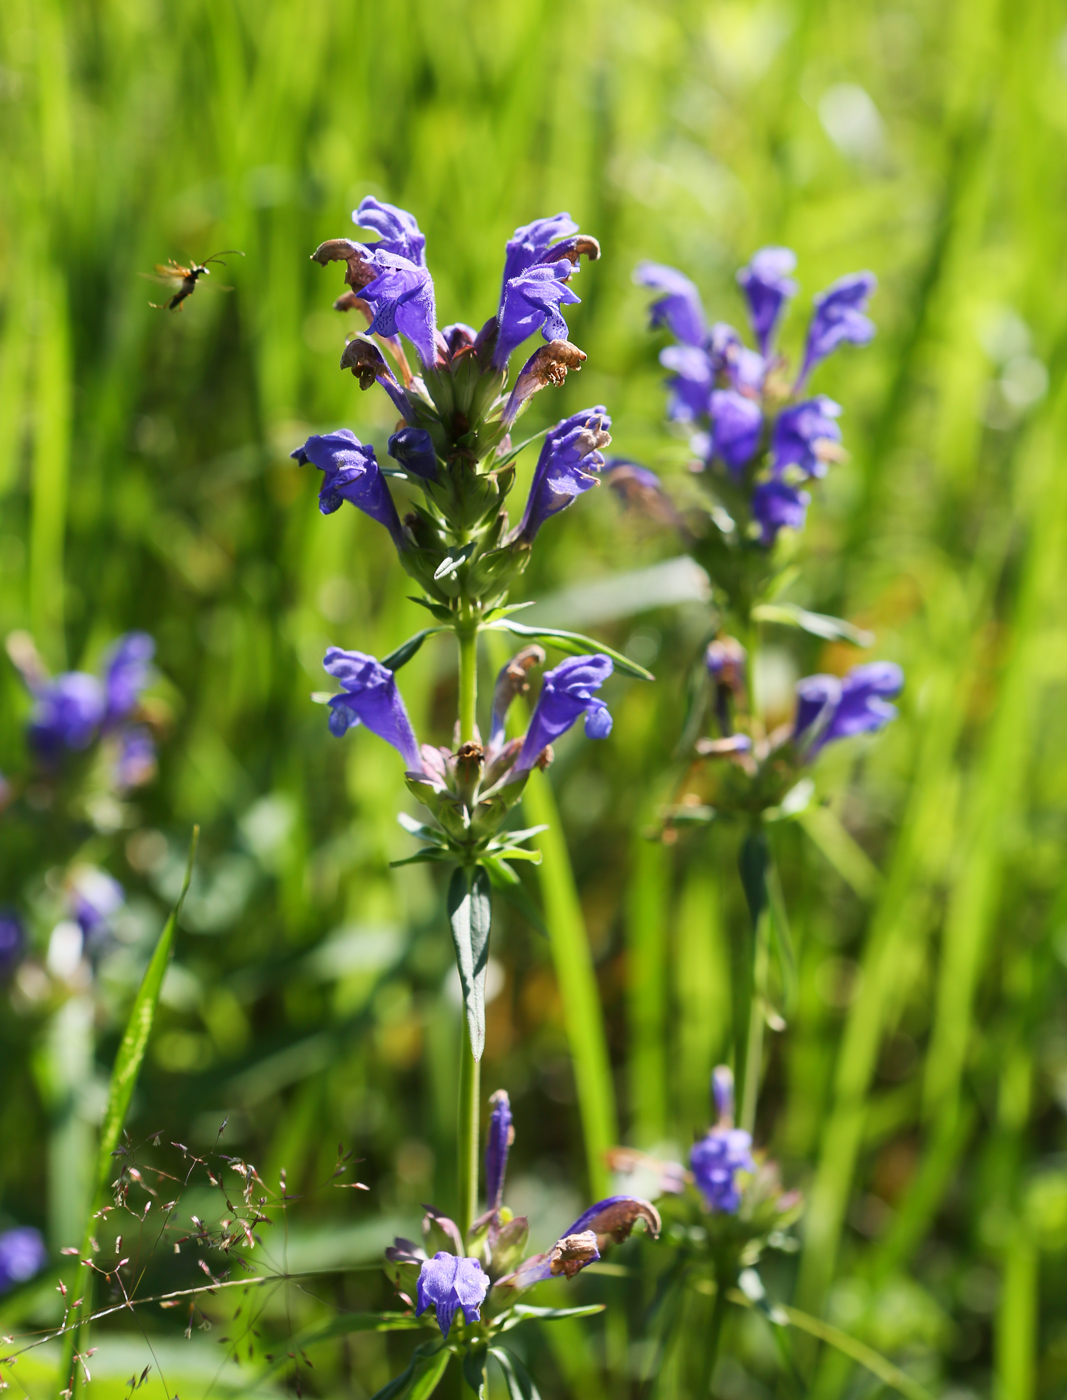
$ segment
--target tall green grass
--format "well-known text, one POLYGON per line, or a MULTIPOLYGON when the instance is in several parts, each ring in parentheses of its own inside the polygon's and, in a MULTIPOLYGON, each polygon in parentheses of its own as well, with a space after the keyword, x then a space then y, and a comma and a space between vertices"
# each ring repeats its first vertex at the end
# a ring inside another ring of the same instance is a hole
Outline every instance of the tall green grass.
MULTIPOLYGON (((1063 986, 1064 716, 1064 249, 1065 19, 1053 5, 739 0, 348 3, 7 0, 0 31, 0 629, 30 628, 52 667, 87 663, 116 631, 142 625, 156 636, 174 724, 144 816, 173 840, 201 820, 203 862, 176 955, 196 994, 164 1001, 131 1126, 203 1143, 229 1113, 233 1148, 306 1192, 291 1229, 345 1231, 381 1215, 411 1230, 424 1200, 451 1200, 456 1012, 440 892, 424 869, 388 870, 409 845, 391 817, 404 792, 394 759, 363 733, 334 742, 309 698, 328 642, 382 653, 422 624, 381 532, 351 511, 320 519, 311 482, 286 456, 307 429, 348 425, 383 448, 392 409, 338 372, 337 278, 307 260, 367 191, 413 209, 426 233, 442 319, 480 323, 493 309, 505 239, 519 222, 565 207, 603 242, 604 259, 581 273, 571 331, 590 359, 563 391, 534 403, 532 428, 591 402, 609 406, 617 448, 683 481, 684 448, 663 429, 661 374, 631 269, 640 256, 676 263, 695 277, 715 318, 741 318, 733 271, 762 242, 795 246, 806 298, 840 273, 868 265, 880 275, 875 345, 829 364, 818 386, 843 402, 850 459, 820 491, 804 541, 799 601, 859 620, 909 675, 900 719, 874 747, 824 761, 832 808, 778 852, 800 970, 795 1014, 769 1039, 757 1137, 807 1199, 800 1251, 767 1270, 769 1290, 889 1355, 929 1387, 1027 1400, 1061 1392, 1067 1365, 1058 1301, 1066 1282, 1063 986), (242 248, 177 315, 149 309, 154 263, 242 248), (371 1198, 319 1192, 340 1139, 355 1146, 371 1198)), ((702 604, 647 610, 621 590, 617 614, 580 623, 653 665, 658 684, 614 683, 615 733, 606 745, 563 745, 540 803, 569 844, 573 875, 539 887, 554 943, 503 910, 493 939, 503 987, 490 1006, 484 1085, 508 1087, 517 1110, 516 1192, 544 1240, 605 1176, 598 1155, 611 1137, 681 1151, 706 1120, 706 1074, 731 1043, 728 943, 744 913, 725 833, 645 845, 681 727, 686 668, 708 622, 702 604)), ((66 1182, 91 1176, 92 1134, 48 1104, 32 1022, 6 1013, 0 1087, 0 1221, 55 1221, 54 1248, 67 1244, 66 1182), (49 1131, 70 1155, 70 1178, 43 1171, 49 1131)), ((619 512, 603 490, 547 529, 523 596, 541 598, 672 556, 675 543, 619 512)), ((618 1392, 642 1367, 641 1279, 605 1276, 584 1286, 619 1307, 584 1340, 532 1359, 544 1394, 618 1392)), ((321 1393, 370 1393, 390 1372, 385 1339, 363 1335, 314 1354, 321 1393)), ((420 735, 444 742, 452 700, 445 657, 430 644, 400 675, 420 735)), ((771 1341, 737 1315, 722 1392, 755 1397, 775 1382, 771 1341)), ((177 860, 131 866, 119 841, 112 869, 161 923, 177 860)), ((0 772, 15 767, 27 702, 11 669, 0 673, 0 772)), ((864 1381, 810 1345, 817 1394, 858 1393, 864 1381)), ((24 852, 5 848, 0 827, 0 900, 20 898, 24 852)), ((373 1272, 339 1282, 329 1306, 376 1305, 373 1272)), ((852 660, 809 640, 793 654, 801 674, 852 660)), ((294 1292, 293 1326, 309 1327, 329 1309, 294 1292)), ((117 1032, 103 1028, 96 1077, 112 1062, 117 1032)), ((92 1391, 126 1393, 105 1366, 92 1391)), ((346 1244, 353 1265, 376 1249, 346 1244)), ((168 1342, 169 1313, 149 1328, 168 1342)))

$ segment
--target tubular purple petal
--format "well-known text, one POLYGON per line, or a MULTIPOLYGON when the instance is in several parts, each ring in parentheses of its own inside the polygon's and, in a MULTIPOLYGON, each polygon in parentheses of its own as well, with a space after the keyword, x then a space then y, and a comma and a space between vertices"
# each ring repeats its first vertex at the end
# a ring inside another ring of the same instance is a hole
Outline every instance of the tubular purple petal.
POLYGON ((480 1320, 480 1308, 491 1283, 478 1260, 467 1257, 459 1257, 440 1251, 432 1258, 422 1263, 417 1286, 417 1302, 416 1315, 421 1316, 430 1306, 434 1307, 439 1327, 443 1337, 447 1338, 456 1311, 461 1309, 468 1324, 480 1320))
POLYGON ((843 276, 814 298, 814 310, 808 333, 803 364, 795 386, 798 391, 806 381, 812 369, 843 343, 868 344, 875 334, 875 325, 866 314, 869 299, 877 287, 877 279, 870 271, 843 276))
POLYGON ((534 474, 523 518, 508 540, 531 542, 545 521, 571 504, 576 496, 599 484, 599 472, 605 461, 601 449, 609 444, 611 421, 602 405, 573 415, 550 430, 543 445, 534 474))
POLYGON ((842 679, 827 675, 817 675, 805 678, 796 684, 797 707, 793 738, 801 740, 810 735, 806 745, 809 756, 814 756, 828 742, 866 732, 877 732, 897 716, 896 707, 887 702, 899 694, 904 684, 903 670, 892 662, 872 662, 856 666, 842 679))
POLYGON ((399 207, 379 201, 371 196, 366 196, 352 215, 353 222, 360 228, 368 228, 378 233, 380 241, 367 245, 370 252, 383 252, 399 256, 420 267, 425 267, 425 237, 421 232, 414 216, 399 207))
POLYGON ((835 420, 842 412, 841 407, 826 396, 820 395, 783 410, 776 421, 772 437, 772 468, 779 476, 787 467, 796 466, 809 477, 824 477, 828 468, 825 459, 819 455, 819 444, 841 442, 841 431, 835 420))
POLYGON ((659 359, 663 367, 674 372, 666 382, 671 395, 668 401, 668 417, 674 421, 689 422, 708 414, 709 399, 714 383, 714 374, 712 361, 705 350, 686 344, 667 346, 660 352, 659 359))
POLYGON ((734 1097, 734 1075, 728 1066, 720 1065, 715 1068, 712 1075, 712 1096, 720 1126, 732 1126, 735 1106, 734 1097))
POLYGON ((517 228, 512 238, 507 242, 501 294, 501 304, 509 282, 539 261, 557 240, 577 234, 579 227, 566 212, 536 220, 527 225, 517 228))
POLYGON ((736 1180, 737 1171, 755 1172, 755 1163, 751 1154, 752 1139, 749 1133, 739 1129, 715 1127, 693 1146, 690 1157, 690 1164, 697 1186, 711 1211, 734 1214, 740 1207, 740 1195, 736 1180))
POLYGON ((544 750, 569 729, 580 717, 585 716, 585 733, 592 738, 606 738, 613 725, 606 704, 595 693, 614 671, 611 658, 601 654, 568 658, 545 675, 542 686, 521 751, 513 769, 514 774, 530 769, 544 750))
POLYGON ((434 481, 437 476, 437 460, 430 434, 425 430, 409 426, 393 434, 388 440, 388 453, 409 472, 425 480, 434 481))
POLYGON ((633 276, 636 283, 664 292, 664 296, 650 306, 650 324, 652 328, 666 326, 678 340, 689 346, 703 348, 707 340, 707 323, 700 295, 694 284, 678 270, 666 265, 643 261, 635 270, 633 276))
POLYGON ((142 632, 131 632, 118 639, 111 649, 105 663, 104 681, 106 700, 105 726, 126 718, 136 706, 142 691, 149 681, 150 664, 155 652, 155 642, 149 634, 142 632))
POLYGON ((737 278, 748 303, 752 327, 763 356, 767 356, 771 349, 779 320, 787 300, 796 294, 797 284, 788 276, 796 268, 796 256, 791 250, 781 247, 766 247, 756 252, 747 266, 738 272, 737 278))
POLYGON ((753 492, 752 503, 752 515, 761 528, 760 543, 766 547, 773 545, 781 528, 798 530, 803 527, 810 498, 807 492, 796 489, 784 481, 773 479, 758 484, 753 492))
POLYGON ((377 276, 360 290, 360 295, 372 308, 374 315, 367 333, 388 338, 402 333, 414 344, 424 367, 433 367, 437 359, 435 294, 432 278, 428 270, 404 257, 382 251, 373 253, 370 259, 377 276))
POLYGON ((83 672, 67 672, 34 687, 35 705, 30 717, 28 736, 31 746, 45 759, 55 759, 62 750, 83 750, 92 742, 105 718, 107 707, 106 689, 98 678, 83 672))
POLYGON ((503 1090, 498 1090, 490 1098, 492 1108, 488 1132, 485 1163, 487 1204, 490 1211, 499 1211, 502 1201, 508 1154, 514 1138, 514 1131, 508 1094, 503 1090))
POLYGON ((493 368, 504 370, 514 350, 538 330, 546 341, 568 340, 568 329, 560 309, 561 305, 578 304, 581 300, 566 283, 574 269, 568 260, 562 259, 553 263, 536 263, 506 282, 503 289, 498 317, 497 339, 492 358, 493 368))
POLYGON ((319 496, 320 512, 331 515, 346 500, 384 526, 389 532, 400 551, 406 546, 399 517, 372 447, 361 443, 349 429, 343 429, 324 435, 314 435, 290 455, 302 466, 309 462, 325 474, 319 496))
POLYGON ((721 459, 736 478, 740 476, 759 448, 763 426, 763 413, 759 403, 732 389, 719 389, 710 394, 710 410, 712 421, 712 445, 714 455, 721 459))
POLYGON ((395 674, 373 657, 362 653, 330 647, 324 658, 324 669, 338 680, 343 688, 341 693, 330 700, 330 730, 339 737, 360 722, 399 751, 409 771, 420 773, 422 769, 417 741, 396 683, 395 674))

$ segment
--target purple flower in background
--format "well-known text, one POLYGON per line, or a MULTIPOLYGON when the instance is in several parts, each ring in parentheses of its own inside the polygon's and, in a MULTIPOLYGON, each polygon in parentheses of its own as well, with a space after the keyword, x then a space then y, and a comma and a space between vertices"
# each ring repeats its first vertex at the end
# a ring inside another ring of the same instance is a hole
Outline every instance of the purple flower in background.
POLYGON ((843 343, 865 345, 874 337, 875 326, 866 313, 868 302, 877 285, 877 280, 872 273, 862 272, 844 276, 814 298, 814 309, 807 337, 804 360, 796 384, 797 392, 806 381, 812 369, 843 343))
POLYGON ((699 292, 693 283, 679 271, 669 266, 643 261, 634 271, 634 282, 666 293, 663 297, 651 304, 650 311, 650 324, 652 328, 667 326, 677 339, 687 345, 703 349, 707 339, 707 324, 699 292))
POLYGON ((787 300, 796 294, 797 284, 788 276, 796 267, 796 258, 791 250, 781 247, 767 247, 755 252, 748 266, 738 271, 737 278, 748 303, 752 327, 762 355, 766 357, 770 352, 779 320, 787 300))
POLYGON ((486 1189, 489 1211, 499 1210, 502 1202, 507 1161, 509 1149, 514 1139, 514 1133, 509 1097, 506 1091, 498 1089, 489 1100, 493 1106, 490 1118, 486 1150, 486 1189))
POLYGON ((539 330, 546 341, 567 340, 568 328, 560 309, 561 305, 576 304, 581 300, 566 283, 574 270, 570 260, 561 259, 552 263, 536 263, 505 283, 499 308, 497 339, 492 360, 495 369, 506 369, 511 353, 531 335, 539 330))
POLYGON ((422 1263, 417 1285, 417 1304, 416 1315, 421 1316, 430 1306, 434 1308, 442 1336, 447 1338, 456 1311, 461 1309, 467 1324, 480 1320, 480 1309, 491 1282, 478 1260, 441 1251, 422 1263))
POLYGON ((755 1164, 751 1154, 752 1140, 750 1134, 743 1130, 725 1126, 716 1126, 693 1146, 690 1156, 690 1165, 698 1187, 710 1210, 725 1213, 735 1213, 741 1204, 735 1176, 738 1171, 754 1172, 755 1164))
POLYGON ((409 472, 425 480, 435 480, 437 475, 437 462, 432 440, 429 433, 425 430, 409 426, 401 429, 390 437, 388 443, 388 453, 409 472))
POLYGON ((709 398, 714 382, 712 362, 705 351, 693 346, 683 344, 665 347, 659 354, 660 363, 674 374, 667 381, 670 397, 668 405, 668 417, 675 421, 691 421, 706 414, 709 408, 709 398))
POLYGON ((826 396, 820 395, 783 410, 776 421, 772 439, 772 466, 776 474, 781 474, 788 466, 798 467, 808 477, 824 477, 827 471, 827 461, 819 452, 820 444, 840 443, 841 431, 835 419, 842 413, 841 407, 826 396))
POLYGON ((367 334, 390 338, 402 333, 414 344, 425 367, 433 367, 437 359, 435 299, 433 281, 428 270, 405 257, 382 251, 372 253, 369 261, 377 275, 358 294, 375 312, 367 334))
POLYGON ((15 911, 8 907, 0 907, 0 978, 10 976, 21 959, 25 945, 25 935, 22 923, 15 911))
POLYGON ((366 245, 371 253, 382 252, 396 255, 420 267, 425 266, 425 237, 421 232, 414 216, 396 206, 379 201, 372 196, 366 196, 352 215, 353 222, 359 227, 372 229, 380 235, 380 241, 366 245))
POLYGON ((95 866, 80 866, 72 872, 67 885, 67 902, 70 915, 80 927, 86 943, 98 942, 110 929, 114 915, 123 907, 126 901, 125 891, 121 884, 106 872, 95 866))
POLYGON ((289 455, 301 465, 311 463, 325 474, 319 496, 320 511, 324 514, 334 513, 346 500, 387 528, 398 548, 403 549, 405 544, 399 517, 372 447, 363 445, 348 428, 327 434, 310 436, 304 444, 289 455))
POLYGON ((760 482, 754 489, 752 499, 752 514, 761 531, 760 543, 767 547, 773 545, 781 528, 799 530, 803 527, 810 498, 809 494, 777 479, 760 482))
POLYGON ((542 259, 553 243, 578 233, 578 226, 566 212, 536 220, 527 225, 517 228, 512 238, 507 242, 501 294, 501 308, 510 281, 524 272, 542 259))
POLYGON ((586 736, 596 739, 604 739, 611 733, 612 719, 605 703, 595 694, 613 672, 613 664, 609 657, 601 654, 568 658, 544 676, 542 686, 523 745, 513 770, 517 774, 532 767, 545 749, 563 734, 584 714, 586 736))
POLYGON ((712 1072, 712 1096, 718 1120, 718 1126, 730 1127, 733 1123, 735 1106, 734 1077, 728 1066, 719 1065, 712 1072))
POLYGON ((155 652, 155 643, 151 636, 143 632, 131 632, 120 638, 111 649, 105 663, 104 680, 106 703, 105 725, 111 725, 128 717, 134 709, 150 677, 150 664, 155 652))
POLYGON ((0 1234, 0 1295, 21 1283, 26 1282, 41 1270, 47 1260, 47 1252, 41 1233, 33 1227, 23 1226, 12 1229, 0 1234))
POLYGON ((599 471, 605 465, 601 449, 609 444, 611 421, 602 405, 570 416, 549 431, 539 456, 522 520, 510 538, 530 543, 547 519, 570 505, 575 497, 599 483, 599 471))
POLYGON ((900 693, 904 683, 903 670, 892 662, 872 662, 856 666, 843 678, 821 674, 803 678, 797 685, 797 705, 793 739, 801 741, 809 734, 806 746, 808 756, 814 756, 828 742, 866 732, 877 732, 896 716, 897 708, 888 702, 900 693))
POLYGON ((29 742, 43 757, 54 758, 63 750, 84 750, 97 735, 106 713, 107 699, 104 686, 98 678, 87 673, 74 671, 61 674, 34 687, 35 705, 29 722, 29 742))
POLYGON ((331 710, 329 725, 331 733, 338 737, 361 723, 398 750, 410 771, 422 772, 422 765, 415 735, 396 683, 395 674, 373 657, 362 653, 330 647, 324 658, 324 669, 339 681, 343 690, 328 702, 331 710))
POLYGON ((717 378, 724 377, 733 388, 751 394, 759 394, 762 390, 767 366, 763 356, 744 345, 735 329, 726 323, 718 322, 711 328, 708 351, 713 375, 717 378))
POLYGON ((131 726, 123 729, 119 736, 119 750, 114 769, 114 782, 119 789, 128 789, 144 785, 154 777, 157 769, 155 744, 149 730, 143 726, 131 726))
POLYGON ((712 452, 723 461, 735 477, 739 477, 758 449, 763 429, 763 415, 760 403, 731 389, 713 391, 710 397, 710 409, 712 421, 712 452))

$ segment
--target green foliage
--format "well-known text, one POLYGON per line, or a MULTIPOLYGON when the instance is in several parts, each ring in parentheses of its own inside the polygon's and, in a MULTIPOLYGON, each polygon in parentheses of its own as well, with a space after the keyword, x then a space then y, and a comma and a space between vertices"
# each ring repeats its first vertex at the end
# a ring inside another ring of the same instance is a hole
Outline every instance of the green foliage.
MULTIPOLYGON (((787 1028, 767 1033, 767 1073, 755 1134, 806 1198, 791 1244, 762 1269, 773 1305, 792 1309, 793 1354, 814 1395, 842 1396, 886 1340, 888 1364, 922 1389, 1052 1397, 1067 1380, 1059 1301, 1067 1284, 1062 1197, 1064 1045, 1065 521, 1063 21, 1055 6, 904 0, 894 5, 762 0, 394 4, 6 0, 0 22, 0 632, 29 628, 51 668, 93 665, 109 639, 135 625, 155 634, 170 717, 159 778, 98 858, 128 887, 131 912, 85 1024, 17 979, 0 1016, 0 1224, 47 1223, 94 1173, 104 1077, 181 876, 188 825, 202 823, 202 853, 127 1125, 136 1141, 156 1130, 205 1152, 228 1117, 222 1145, 296 1196, 271 1248, 280 1272, 252 1332, 224 1290, 181 1309, 139 1312, 171 1394, 198 1395, 237 1347, 250 1373, 348 1312, 379 1313, 394 1305, 373 1261, 429 1200, 452 1206, 459 1004, 451 992, 445 873, 431 862, 390 870, 412 847, 392 815, 406 794, 395 756, 362 731, 334 741, 314 704, 327 643, 386 655, 436 616, 410 601, 385 534, 351 509, 320 517, 311 473, 287 458, 308 431, 348 426, 383 452, 396 413, 336 368, 345 332, 332 277, 307 259, 367 191, 414 210, 429 238, 442 322, 488 315, 497 294, 504 241, 518 223, 567 207, 605 248, 579 275, 571 330, 586 366, 532 403, 522 437, 589 403, 608 406, 616 449, 686 488, 686 446, 663 426, 662 375, 631 266, 645 256, 685 268, 716 319, 741 320, 733 270, 761 243, 796 247, 807 298, 844 270, 877 271, 876 343, 827 365, 815 387, 841 400, 847 461, 816 491, 789 601, 764 602, 763 706, 781 722, 793 676, 884 655, 908 674, 900 719, 879 742, 821 756, 808 809, 771 832, 796 960, 796 1009, 788 1009, 773 956, 769 976, 787 1028), (149 309, 153 264, 231 245, 246 252, 172 314, 149 309), (328 1187, 338 1140, 354 1147, 371 1195, 328 1187), (311 1283, 286 1276, 285 1254, 320 1271, 311 1283), (884 1338, 873 1323, 913 1287, 884 1338)), ((653 1129, 679 1157, 708 1120, 700 1085, 732 1040, 728 942, 747 919, 730 822, 678 826, 652 911, 633 848, 654 821, 648 793, 672 790, 691 664, 710 623, 697 585, 680 601, 656 571, 680 550, 598 490, 545 528, 514 598, 539 600, 523 623, 592 634, 658 680, 610 683, 616 730, 607 744, 563 743, 550 775, 532 775, 521 823, 551 822, 534 879, 487 860, 497 897, 486 1011, 485 1085, 512 1091, 533 1214, 565 1226, 587 1170, 608 1186, 603 1149, 653 1129), (633 985, 632 950, 652 975, 633 985)), ((544 1348, 534 1320, 521 1358, 543 1395, 612 1395, 653 1375, 663 1397, 680 1393, 644 1330, 651 1297, 643 1241, 541 1298, 613 1305, 544 1348)), ((407 1366, 412 1339, 366 1330, 312 1342, 304 1393, 372 1393, 407 1366)), ((67 860, 43 811, 31 836, 0 841, 0 898, 28 914, 35 966, 44 966, 53 917, 45 872, 67 860)), ((452 745, 452 641, 425 636, 398 676, 420 738, 452 745)), ((764 1318, 729 1302, 723 1393, 791 1392, 764 1318)), ((92 1395, 120 1397, 151 1357, 128 1312, 95 1322, 92 1395)), ((46 1330, 60 1321, 53 1277, 0 1298, 3 1332, 46 1330)), ((213 1247, 153 1257, 144 1228, 145 1289, 207 1284, 195 1260, 227 1266, 213 1247)), ((0 671, 0 772, 17 770, 28 697, 9 666, 0 671)), ((31 1394, 51 1394, 53 1367, 27 1355, 14 1370, 31 1394)), ((698 1295, 675 1325, 701 1337, 712 1299, 698 1295)), ((522 500, 536 445, 514 462, 522 500)), ((51 1256, 78 1239, 56 1222, 51 1256)), ((229 1360, 218 1393, 245 1382, 229 1360)), ((265 1383, 293 1384, 288 1357, 265 1383)))

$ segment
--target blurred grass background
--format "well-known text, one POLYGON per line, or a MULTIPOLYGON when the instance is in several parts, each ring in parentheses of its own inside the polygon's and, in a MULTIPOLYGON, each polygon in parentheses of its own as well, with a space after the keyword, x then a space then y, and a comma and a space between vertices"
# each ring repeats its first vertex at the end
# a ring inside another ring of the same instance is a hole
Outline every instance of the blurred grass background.
MULTIPOLYGON (((712 318, 741 322, 733 271, 762 243, 787 242, 800 255, 801 304, 840 273, 870 266, 880 277, 875 345, 828 364, 817 387, 844 402, 849 463, 830 474, 811 513, 797 600, 859 620, 909 676, 900 720, 870 749, 825 755, 820 779, 859 852, 831 825, 786 831, 778 848, 800 961, 800 998, 787 1032, 775 1038, 757 1134, 808 1198, 801 1252, 770 1273, 779 1294, 856 1332, 941 1392, 1022 1400, 1061 1393, 1067 1377, 1066 1017, 1065 495, 1067 19, 1047 0, 749 0, 312 3, 284 0, 5 0, 0 28, 0 631, 29 627, 52 667, 89 664, 120 630, 150 630, 176 719, 138 828, 108 862, 130 892, 133 946, 158 931, 193 820, 203 823, 202 861, 133 1126, 208 1145, 225 1115, 229 1147, 307 1197, 292 1214, 289 1258, 356 1266, 453 1189, 454 1071, 460 1024, 438 891, 424 867, 389 871, 410 844, 393 820, 404 793, 394 753, 360 734, 337 743, 309 698, 328 642, 382 654, 423 623, 383 533, 354 510, 320 518, 313 483, 286 456, 308 431, 346 425, 383 450, 393 409, 336 369, 344 327, 329 307, 341 281, 307 259, 367 192, 412 209, 426 234, 441 320, 481 323, 494 308, 505 240, 517 224, 565 208, 603 243, 603 261, 581 273, 570 334, 590 355, 581 376, 533 403, 532 427, 592 402, 609 406, 618 451, 679 474, 685 451, 663 428, 662 376, 631 267, 643 256, 680 265, 701 285, 712 318), (152 310, 140 271, 225 247, 244 251, 176 316, 152 310), (339 1140, 356 1149, 371 1197, 312 1191, 332 1170, 339 1140)), ((678 547, 597 492, 545 531, 522 596, 544 599, 544 620, 596 631, 657 671, 656 686, 614 681, 610 743, 563 745, 552 775, 604 1001, 621 1134, 641 1146, 685 1145, 705 1122, 707 1074, 730 1039, 725 940, 740 913, 729 832, 658 850, 640 842, 680 730, 683 675, 707 620, 700 603, 649 609, 642 584, 592 596, 575 588, 672 558, 678 547)), ((511 1200, 547 1242, 586 1198, 587 1167, 549 945, 501 912, 484 1083, 511 1091, 518 1132, 511 1200)), ((58 1119, 92 1121, 93 1087, 60 1112, 43 1085, 32 1011, 6 1008, 0 1108, 0 1211, 69 1244, 80 1206, 54 1161, 58 1119)), ((612 1314, 600 1330, 548 1335, 531 1359, 545 1393, 623 1394, 640 1368, 640 1345, 612 1314)), ((401 684, 420 735, 446 740, 454 707, 453 659, 443 642, 407 666, 401 684)), ((318 1393, 368 1395, 390 1372, 381 1337, 316 1355, 318 1393)), ((727 1400, 756 1400, 775 1389, 769 1340, 741 1324, 715 1384, 727 1400)), ((771 636, 763 699, 772 710, 797 673, 850 665, 851 654, 771 636)), ((151 1320, 190 1394, 209 1394, 215 1343, 166 1336, 167 1317, 151 1320)), ((11 667, 0 670, 0 771, 18 767, 27 700, 11 667)), ((122 1330, 92 1392, 119 1395, 143 1344, 122 1330)), ((346 1307, 383 1301, 375 1274, 345 1274, 322 1295, 346 1307)), ((870 1394, 871 1379, 823 1360, 817 1392, 870 1394)), ((20 869, 9 850, 0 897, 21 900, 20 869)), ((118 1022, 103 1022, 97 1078, 109 1061, 118 1022)), ((63 1138, 65 1170, 78 1175, 77 1134, 63 1138)), ((323 1306, 302 1295, 288 1303, 304 1322, 323 1306)))

